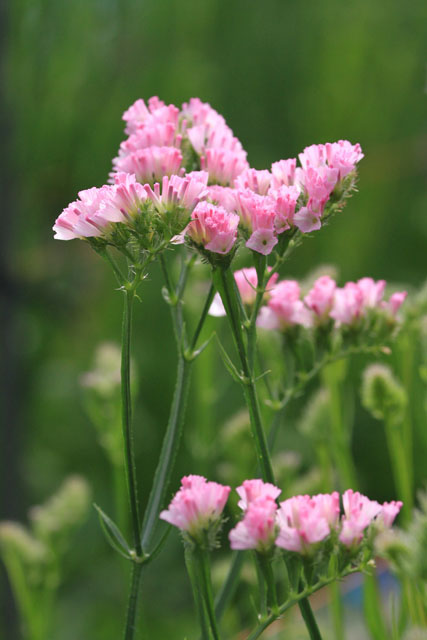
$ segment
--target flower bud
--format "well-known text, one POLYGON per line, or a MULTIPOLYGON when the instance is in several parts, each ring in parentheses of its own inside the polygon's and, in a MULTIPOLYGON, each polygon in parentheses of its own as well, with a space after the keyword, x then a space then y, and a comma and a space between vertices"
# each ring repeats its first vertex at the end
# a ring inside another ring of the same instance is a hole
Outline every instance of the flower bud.
POLYGON ((390 368, 379 363, 375 363, 366 368, 363 374, 361 393, 361 398, 363 406, 376 418, 381 420, 392 414, 397 419, 403 412, 407 402, 406 392, 394 376, 390 368))

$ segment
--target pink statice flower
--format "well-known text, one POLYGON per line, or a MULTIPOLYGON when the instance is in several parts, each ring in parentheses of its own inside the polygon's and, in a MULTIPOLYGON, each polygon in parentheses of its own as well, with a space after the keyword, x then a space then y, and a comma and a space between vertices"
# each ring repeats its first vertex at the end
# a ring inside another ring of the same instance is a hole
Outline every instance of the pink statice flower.
POLYGON ((215 148, 227 150, 237 153, 245 153, 239 140, 234 136, 232 130, 225 124, 211 130, 207 129, 204 125, 200 125, 187 129, 186 133, 195 151, 200 155, 204 154, 206 150, 215 148))
POLYGON ((401 509, 403 505, 402 501, 393 501, 389 502, 385 502, 382 504, 381 511, 377 517, 377 522, 386 528, 390 528, 401 509))
POLYGON ((282 490, 271 483, 265 482, 260 479, 251 479, 249 480, 245 480, 236 490, 240 498, 238 505, 245 512, 251 504, 256 501, 267 498, 273 501, 277 499, 282 490))
POLYGON ((344 513, 341 523, 341 531, 339 535, 339 539, 341 543, 348 547, 352 547, 358 544, 362 541, 365 530, 382 511, 382 507, 377 501, 373 501, 358 492, 348 489, 343 495, 343 501, 344 513))
POLYGON ((394 318, 398 311, 405 300, 407 296, 406 290, 401 292, 396 292, 391 295, 389 301, 381 301, 381 308, 390 313, 394 318))
POLYGON ((258 170, 251 168, 242 172, 234 181, 235 188, 241 190, 248 189, 260 195, 267 195, 271 184, 272 174, 267 170, 258 170))
POLYGON ((306 554, 310 553, 313 545, 325 539, 331 533, 331 527, 326 516, 329 512, 323 508, 324 504, 319 500, 315 500, 307 495, 302 496, 296 496, 281 503, 277 515, 277 523, 279 527, 279 533, 275 544, 287 550, 306 554))
POLYGON ((120 145, 119 152, 119 156, 126 156, 141 149, 144 149, 151 146, 156 146, 160 147, 167 146, 174 146, 179 147, 181 143, 182 137, 177 131, 174 123, 170 122, 161 122, 139 127, 124 141, 120 145))
POLYGON ((305 148, 302 153, 298 155, 302 169, 306 170, 310 167, 313 168, 317 168, 326 165, 326 149, 325 145, 321 144, 314 144, 305 148))
POLYGON ((274 223, 277 234, 280 234, 290 228, 294 223, 294 216, 297 202, 299 195, 298 187, 283 185, 276 189, 271 188, 268 192, 269 197, 274 201, 274 208, 276 214, 274 223))
POLYGON ((297 175, 297 184, 305 190, 309 198, 323 205, 327 201, 337 182, 339 173, 337 169, 332 169, 324 165, 315 167, 308 165, 306 169, 298 170, 297 175))
POLYGON ((203 125, 206 131, 210 132, 217 128, 225 125, 225 119, 214 109, 207 103, 202 102, 199 98, 191 98, 188 103, 183 103, 181 113, 183 118, 186 119, 187 123, 193 126, 199 125, 203 125))
POLYGON ((282 185, 289 186, 294 184, 295 173, 296 167, 296 158, 281 160, 272 164, 271 169, 272 178, 271 181, 271 187, 274 189, 279 189, 282 185))
POLYGON ((372 278, 366 277, 358 280, 357 285, 362 294, 363 298, 363 304, 364 308, 371 308, 378 307, 381 300, 383 296, 386 284, 385 280, 374 281, 372 278))
POLYGON ((304 301, 307 307, 314 313, 317 318, 318 322, 326 321, 333 305, 336 287, 336 283, 333 279, 326 275, 319 278, 314 282, 313 286, 304 298, 304 301))
POLYGON ((147 196, 151 199, 157 211, 162 212, 168 211, 177 207, 181 207, 187 210, 189 215, 200 201, 207 197, 208 191, 205 182, 189 175, 182 177, 175 175, 163 177, 161 185, 157 182, 153 188, 148 184, 144 185, 147 196))
POLYGON ((233 184, 235 178, 246 169, 249 167, 246 158, 246 152, 242 150, 233 151, 228 149, 216 148, 208 148, 201 157, 200 160, 202 170, 208 171, 210 181, 225 186, 233 184))
POLYGON ((318 494, 313 496, 312 499, 319 514, 326 519, 331 531, 337 527, 340 513, 340 497, 338 492, 335 491, 330 494, 318 494))
POLYGON ((100 188, 93 188, 79 192, 79 199, 68 206, 57 219, 53 228, 57 239, 67 240, 82 237, 96 237, 107 235, 112 229, 114 223, 126 223, 140 212, 142 205, 146 198, 145 190, 135 179, 134 175, 119 173, 114 176, 114 184, 104 186, 100 188))
POLYGON ((356 164, 365 156, 362 152, 360 144, 352 145, 348 140, 339 140, 338 142, 332 143, 326 143, 325 147, 326 155, 329 167, 337 169, 339 175, 338 179, 340 180, 350 173, 350 172, 355 170, 356 164))
POLYGON ((143 99, 139 99, 124 112, 123 119, 126 123, 126 127, 125 131, 128 135, 134 133, 141 125, 161 123, 171 123, 175 125, 178 123, 179 109, 173 105, 167 105, 157 97, 155 96, 148 100, 148 108, 143 99))
POLYGON ((277 532, 276 519, 277 505, 274 500, 269 497, 260 497, 254 501, 249 503, 242 520, 229 533, 230 546, 234 550, 254 549, 261 553, 268 553, 273 547, 277 532))
POLYGON ((187 533, 193 541, 202 542, 205 535, 209 533, 209 529, 217 530, 220 522, 223 510, 228 498, 230 487, 207 481, 204 477, 196 475, 190 475, 182 478, 180 490, 176 493, 167 510, 163 510, 158 517, 187 533))
POLYGON ((209 198, 213 203, 224 207, 227 211, 234 212, 237 210, 237 206, 236 197, 237 193, 236 190, 230 187, 225 187, 218 185, 212 185, 208 186, 209 198))
POLYGON ((330 317, 334 319, 336 326, 348 325, 352 325, 359 320, 363 313, 363 308, 364 300, 363 293, 356 283, 352 282, 347 282, 343 288, 337 288, 335 292, 334 301, 332 309, 330 312, 330 317))
MULTIPOLYGON (((255 302, 256 296, 256 289, 258 285, 257 273, 255 267, 245 268, 234 272, 234 275, 236 282, 243 304, 250 306, 255 302)), ((220 294, 216 293, 212 302, 209 312, 210 315, 217 317, 225 316, 226 312, 221 300, 220 294)), ((268 299, 270 293, 278 277, 278 274, 274 274, 267 282, 265 293, 265 298, 268 299)))
POLYGON ((276 213, 275 204, 273 199, 267 196, 261 196, 248 189, 241 191, 237 191, 236 199, 238 204, 237 210, 240 216, 242 226, 251 234, 246 244, 247 247, 255 251, 264 255, 269 255, 278 241, 275 227, 276 213))
POLYGON ((195 208, 192 213, 191 220, 184 232, 196 245, 201 245, 206 249, 215 253, 226 254, 231 250, 237 239, 237 230, 239 222, 239 215, 227 212, 223 207, 219 207, 206 202, 200 202, 195 208))
POLYGON ((309 233, 313 231, 321 229, 321 219, 323 212, 323 203, 312 199, 309 199, 306 206, 300 208, 295 214, 293 220, 295 226, 303 233, 309 233))
POLYGON ((262 307, 258 316, 257 325, 263 328, 285 330, 294 325, 301 325, 307 327, 313 326, 313 317, 311 312, 300 299, 300 288, 297 281, 289 280, 283 280, 274 286, 271 292, 269 301, 267 306, 262 307))
POLYGON ((118 157, 113 160, 113 166, 114 172, 125 172, 134 174, 139 182, 144 183, 148 182, 151 183, 160 180, 166 175, 178 174, 181 167, 182 155, 179 149, 167 146, 163 147, 152 146, 147 148, 138 150, 127 155, 118 157))

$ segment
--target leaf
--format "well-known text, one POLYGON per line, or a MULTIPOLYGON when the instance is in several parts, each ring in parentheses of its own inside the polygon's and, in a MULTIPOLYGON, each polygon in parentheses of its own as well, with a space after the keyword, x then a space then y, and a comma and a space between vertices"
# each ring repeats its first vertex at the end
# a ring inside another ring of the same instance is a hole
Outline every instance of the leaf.
POLYGON ((220 353, 223 360, 225 366, 233 378, 237 382, 242 382, 242 377, 219 340, 218 336, 216 336, 218 344, 220 348, 220 353))
POLYGON ((107 540, 114 550, 127 559, 132 559, 131 553, 131 549, 125 539, 117 525, 112 520, 95 502, 93 507, 97 510, 101 527, 107 540))

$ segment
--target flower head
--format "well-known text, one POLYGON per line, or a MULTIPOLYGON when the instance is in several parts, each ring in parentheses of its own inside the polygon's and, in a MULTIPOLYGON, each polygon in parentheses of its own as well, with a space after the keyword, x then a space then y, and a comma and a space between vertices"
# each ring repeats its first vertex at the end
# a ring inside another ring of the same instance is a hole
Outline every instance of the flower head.
POLYGON ((201 245, 206 249, 215 253, 226 254, 230 252, 237 238, 237 230, 239 222, 239 216, 235 214, 227 212, 223 207, 219 207, 206 202, 201 202, 194 208, 191 219, 184 233, 197 245, 201 245))
POLYGON ((223 510, 228 498, 230 487, 207 481, 204 477, 196 475, 190 475, 182 478, 180 490, 176 493, 167 510, 163 510, 159 517, 187 533, 191 540, 201 543, 204 541, 204 536, 209 536, 212 531, 217 532, 223 510))
POLYGON ((249 503, 243 518, 229 534, 230 545, 233 550, 256 549, 259 553, 267 552, 273 547, 275 538, 277 534, 276 518, 277 506, 274 500, 269 497, 261 497, 256 500, 249 503))
POLYGON ((312 545, 323 540, 330 534, 331 528, 327 516, 331 509, 325 509, 324 501, 314 499, 307 495, 296 496, 281 503, 277 516, 277 520, 279 527, 279 534, 276 540, 276 544, 281 547, 290 551, 299 552, 304 554, 309 553, 312 545))
POLYGON ((151 146, 146 148, 137 150, 123 156, 119 156, 113 160, 113 167, 116 173, 121 171, 135 174, 138 181, 142 183, 148 182, 152 183, 161 179, 165 175, 170 176, 178 173, 181 166, 182 156, 180 150, 174 147, 166 146, 151 146))
POLYGON ((319 278, 315 281, 313 286, 306 296, 304 297, 304 301, 308 308, 317 316, 319 320, 325 319, 328 315, 333 306, 336 284, 333 279, 326 275, 319 278))
POLYGON ((241 486, 236 489, 237 492, 240 498, 238 505, 244 512, 254 502, 258 500, 267 498, 275 501, 281 493, 281 489, 270 483, 262 481, 261 479, 252 479, 250 480, 245 480, 241 486))

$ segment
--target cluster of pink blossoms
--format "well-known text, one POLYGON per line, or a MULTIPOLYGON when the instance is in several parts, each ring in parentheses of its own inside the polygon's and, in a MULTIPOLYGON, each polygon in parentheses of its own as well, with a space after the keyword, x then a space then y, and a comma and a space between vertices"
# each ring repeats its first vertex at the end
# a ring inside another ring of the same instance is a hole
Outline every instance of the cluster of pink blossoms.
MULTIPOLYGON (((229 533, 231 548, 237 550, 254 549, 262 553, 270 552, 276 545, 286 550, 308 555, 315 545, 334 535, 344 547, 354 549, 361 543, 369 526, 375 522, 382 528, 389 528, 402 507, 402 502, 393 501, 380 504, 349 488, 343 495, 344 514, 340 515, 340 498, 339 493, 295 496, 277 504, 281 489, 258 478, 244 481, 237 491, 240 499, 238 505, 243 513, 243 518, 229 533)), ((230 487, 211 482, 200 476, 187 476, 182 479, 182 486, 167 509, 161 512, 160 517, 190 535, 193 540, 198 541, 201 534, 212 527, 217 530, 230 491, 230 487)))
POLYGON ((261 308, 258 320, 258 325, 263 328, 284 330, 293 325, 301 325, 305 327, 314 327, 328 323, 333 319, 335 326, 358 326, 362 320, 372 311, 379 311, 394 319, 407 294, 405 291, 392 294, 388 301, 382 300, 386 284, 384 280, 376 281, 367 277, 360 279, 357 283, 349 282, 342 288, 337 287, 336 282, 328 276, 322 276, 316 280, 309 292, 302 299, 299 283, 293 280, 284 280, 279 282, 270 290, 267 305, 261 308))
POLYGON ((225 254, 230 252, 238 237, 238 229, 248 248, 266 255, 272 252, 282 232, 298 229, 304 233, 320 228, 326 205, 335 191, 335 202, 343 204, 342 191, 349 192, 353 185, 356 165, 363 156, 360 145, 344 141, 310 146, 299 155, 300 168, 295 158, 274 162, 269 170, 256 170, 249 167, 246 152, 221 115, 207 104, 194 97, 179 108, 153 97, 146 103, 140 98, 123 115, 128 136, 121 144, 110 175, 112 184, 79 192, 79 199, 69 205, 57 219, 54 226, 55 238, 65 240, 76 238, 106 237, 111 240, 111 233, 118 222, 133 228, 136 216, 155 216, 176 215, 176 220, 170 226, 173 235, 187 236, 192 243, 214 253, 225 254), (119 183, 122 195, 117 195, 119 183))

